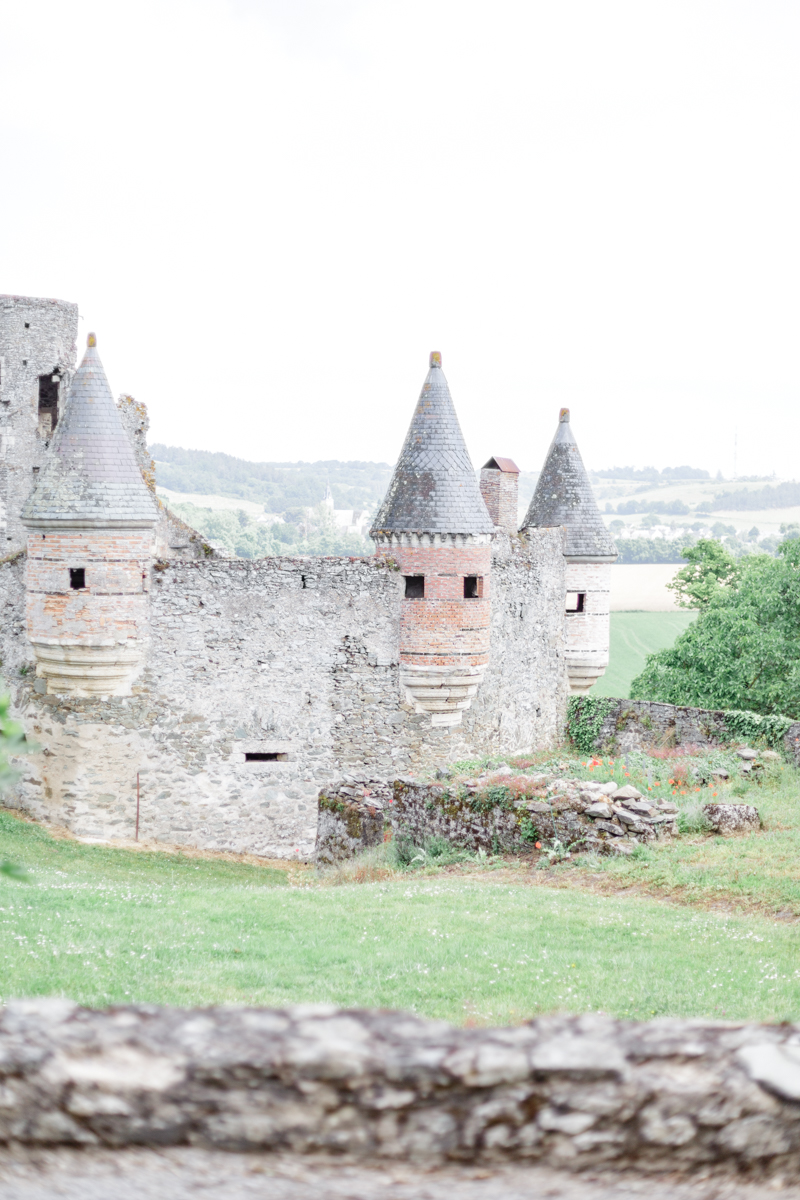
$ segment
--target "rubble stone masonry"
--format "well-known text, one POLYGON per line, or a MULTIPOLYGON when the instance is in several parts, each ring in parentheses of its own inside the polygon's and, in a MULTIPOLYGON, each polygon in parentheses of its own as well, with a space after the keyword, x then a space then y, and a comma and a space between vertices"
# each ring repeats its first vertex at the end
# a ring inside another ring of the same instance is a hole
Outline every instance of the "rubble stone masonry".
POLYGON ((0 1057, 3 1086, 0 1143, 94 1147, 190 1145, 251 1152, 287 1150, 409 1162, 530 1160, 575 1170, 607 1164, 673 1173, 724 1168, 797 1180, 800 1175, 800 1060, 797 1025, 663 1019, 643 1023, 619 1021, 602 1014, 545 1016, 510 1028, 461 1028, 401 1012, 335 1009, 332 1005, 303 1005, 280 1009, 230 1008, 184 1010, 132 1005, 94 1013, 60 998, 13 1002, 0 1011, 0 1057))
POLYGON ((78 308, 77 304, 53 299, 0 295, 0 558, 24 548, 27 534, 20 521, 20 514, 34 483, 34 473, 44 464, 52 430, 52 418, 49 413, 47 423, 39 420, 39 379, 52 380, 54 368, 59 367, 61 381, 57 386, 58 416, 62 410, 68 384, 75 366, 78 308))
POLYGON ((563 632, 564 559, 561 530, 535 530, 527 541, 496 536, 492 549, 491 656, 479 693, 457 728, 438 728, 404 701, 399 678, 400 619, 404 604, 402 573, 384 559, 321 558, 155 562, 151 572, 149 632, 144 669, 128 695, 109 698, 41 695, 43 681, 19 671, 35 661, 22 624, 24 593, 22 560, 0 564, 0 656, 15 708, 38 745, 15 792, 5 802, 91 838, 129 837, 134 829, 137 773, 140 781, 141 836, 171 843, 281 857, 311 856, 316 838, 318 792, 339 782, 389 781, 401 774, 428 771, 440 761, 554 745, 562 735, 567 693, 563 632))

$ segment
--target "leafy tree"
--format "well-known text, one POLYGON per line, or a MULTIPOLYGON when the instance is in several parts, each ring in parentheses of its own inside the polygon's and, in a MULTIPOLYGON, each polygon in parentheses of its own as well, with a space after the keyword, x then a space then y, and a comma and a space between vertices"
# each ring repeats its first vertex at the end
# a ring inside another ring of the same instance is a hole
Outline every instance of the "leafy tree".
POLYGON ((296 555, 327 556, 340 555, 363 556, 373 553, 372 544, 358 534, 350 533, 337 526, 327 505, 321 504, 311 508, 294 507, 286 510, 284 520, 271 525, 254 520, 245 510, 220 510, 204 508, 188 503, 169 501, 170 509, 211 541, 219 543, 238 557, 252 559, 276 555, 296 555))
POLYGON ((664 538, 648 538, 644 537, 624 538, 615 537, 615 543, 619 556, 617 560, 619 564, 641 563, 670 563, 679 564, 686 560, 680 542, 664 538))
POLYGON ((683 548, 682 555, 688 561, 688 565, 677 572, 672 582, 666 586, 674 591, 677 605, 692 609, 705 607, 721 588, 733 582, 738 576, 740 569, 737 562, 726 548, 716 541, 701 538, 695 546, 683 548))
POLYGON ((800 539, 782 542, 776 558, 757 553, 736 561, 717 542, 699 542, 688 566, 679 572, 674 585, 681 604, 700 608, 698 618, 670 648, 649 656, 643 672, 632 682, 631 697, 699 707, 744 710, 765 714, 781 714, 800 720, 800 539))

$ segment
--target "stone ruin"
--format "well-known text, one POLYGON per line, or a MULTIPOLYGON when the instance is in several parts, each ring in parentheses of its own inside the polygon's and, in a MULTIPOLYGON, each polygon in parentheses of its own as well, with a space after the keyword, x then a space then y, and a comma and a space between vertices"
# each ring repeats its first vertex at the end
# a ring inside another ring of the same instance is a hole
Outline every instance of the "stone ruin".
POLYGON ((93 334, 76 368, 77 306, 56 300, 3 295, 0 299, 0 607, 0 655, 14 710, 32 742, 21 781, 7 803, 91 840, 131 837, 138 817, 140 837, 174 844, 279 857, 309 857, 317 837, 317 799, 322 790, 427 771, 442 760, 530 751, 554 745, 561 737, 568 695, 598 678, 608 660, 608 570, 615 556, 564 412, 523 527, 517 530, 517 469, 510 459, 493 456, 475 478, 438 353, 434 354, 389 489, 373 524, 374 558, 225 559, 156 500, 145 405, 124 394, 115 404, 93 334))

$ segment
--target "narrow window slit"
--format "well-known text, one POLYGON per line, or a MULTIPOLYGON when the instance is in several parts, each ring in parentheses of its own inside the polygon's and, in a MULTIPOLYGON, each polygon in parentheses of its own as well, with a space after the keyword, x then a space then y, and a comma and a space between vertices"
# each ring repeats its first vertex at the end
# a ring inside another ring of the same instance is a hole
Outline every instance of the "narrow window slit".
POLYGON ((482 577, 474 576, 464 576, 464 598, 480 598, 482 577))
POLYGON ((46 435, 52 433, 58 423, 59 409, 59 396, 60 376, 51 372, 38 378, 38 414, 39 426, 46 435))
POLYGON ((576 592, 568 592, 566 599, 566 611, 568 614, 573 613, 583 613, 585 610, 586 593, 576 592))
POLYGON ((85 568, 69 568, 70 580, 70 587, 76 590, 86 588, 85 577, 85 568))
POLYGON ((288 761, 288 754, 280 752, 245 752, 245 762, 259 762, 282 761, 288 761))

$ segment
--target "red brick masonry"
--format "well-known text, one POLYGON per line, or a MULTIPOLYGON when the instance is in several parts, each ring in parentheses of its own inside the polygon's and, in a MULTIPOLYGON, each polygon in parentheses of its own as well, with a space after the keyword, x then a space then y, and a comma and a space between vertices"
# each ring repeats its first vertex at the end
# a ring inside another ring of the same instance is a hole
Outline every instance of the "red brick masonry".
POLYGON ((418 666, 480 666, 488 663, 490 640, 490 575, 491 551, 489 546, 394 547, 386 554, 397 562, 403 575, 423 575, 425 579, 425 599, 403 599, 401 613, 400 662, 418 666), (468 576, 478 576, 478 598, 464 598, 464 579, 468 576))

